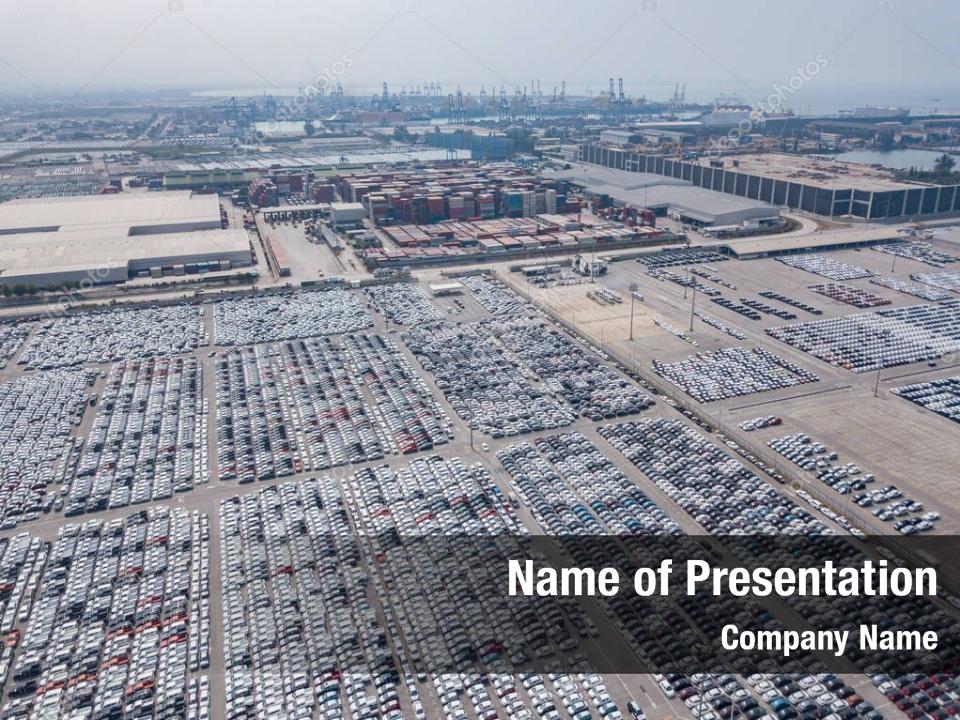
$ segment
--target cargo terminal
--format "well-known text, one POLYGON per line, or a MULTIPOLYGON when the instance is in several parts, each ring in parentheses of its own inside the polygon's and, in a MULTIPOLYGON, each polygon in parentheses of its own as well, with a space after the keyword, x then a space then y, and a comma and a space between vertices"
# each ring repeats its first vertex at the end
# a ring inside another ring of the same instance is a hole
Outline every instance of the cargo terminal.
POLYGON ((132 277, 178 275, 233 269, 251 264, 251 248, 246 232, 241 229, 224 229, 217 195, 196 195, 190 192, 166 192, 162 193, 138 193, 55 199, 16 200, 0 205, 0 236, 4 237, 0 251, 0 284, 8 287, 27 286, 38 288, 123 282, 132 277))

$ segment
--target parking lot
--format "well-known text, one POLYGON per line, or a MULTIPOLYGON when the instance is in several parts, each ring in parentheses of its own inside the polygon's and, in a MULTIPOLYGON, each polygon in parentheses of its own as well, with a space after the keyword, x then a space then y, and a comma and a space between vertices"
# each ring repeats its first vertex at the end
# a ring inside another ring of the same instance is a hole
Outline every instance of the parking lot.
POLYGON ((191 490, 195 483, 206 483, 208 478, 207 438, 208 426, 200 363, 195 357, 121 362, 114 365, 108 374, 99 399, 91 396, 91 403, 99 402, 93 424, 87 435, 84 449, 65 500, 64 511, 68 516, 156 500, 167 500, 177 493, 191 490))
POLYGON ((766 329, 768 334, 827 362, 860 373, 885 368, 935 360, 960 349, 960 300, 955 299, 938 304, 923 304, 839 317, 766 329))
POLYGON ((769 391, 801 384, 818 382, 819 378, 815 374, 760 347, 750 349, 736 347, 726 348, 709 353, 698 353, 681 362, 671 363, 654 362, 653 370, 700 402, 709 402, 752 393, 769 391))
POLYGON ((370 327, 373 321, 358 295, 342 290, 306 291, 274 293, 237 299, 232 298, 215 302, 213 306, 214 339, 217 345, 240 345, 352 332, 370 327))
POLYGON ((876 284, 896 290, 900 292, 908 294, 926 301, 936 302, 953 299, 954 295, 950 292, 931 285, 895 277, 875 277, 870 281, 876 284))
POLYGON ((32 329, 32 324, 28 322, 17 323, 7 322, 0 325, 0 369, 5 366, 7 361, 14 356, 21 346, 23 342, 30 333, 32 329))
POLYGON ((209 524, 204 514, 158 506, 123 519, 97 519, 64 525, 51 542, 22 533, 4 541, 0 570, 8 587, 4 595, 2 624, 7 641, 0 662, 0 675, 6 683, 5 717, 67 717, 95 715, 101 717, 209 717, 209 695, 199 689, 206 676, 196 682, 197 692, 187 693, 189 676, 209 668, 209 524))
POLYGON ((447 442, 452 432, 447 418, 394 343, 375 335, 354 335, 338 339, 322 338, 234 349, 221 355, 216 362, 217 382, 218 478, 243 483, 380 459, 385 456, 428 450, 447 442))
MULTIPOLYGON (((949 335, 956 299, 930 305, 897 291, 870 283, 869 278, 850 282, 888 299, 892 306, 850 315, 850 306, 809 291, 811 274, 771 259, 711 263, 712 271, 744 296, 759 295, 769 304, 791 308, 799 317, 788 323, 769 315, 756 322, 720 306, 709 307, 704 321, 704 296, 699 290, 695 299, 689 287, 656 280, 630 262, 610 263, 608 273, 596 281, 628 297, 631 284, 638 287, 645 300, 636 303, 633 342, 630 338, 630 307, 594 308, 589 317, 575 301, 576 286, 561 294, 553 289, 542 290, 516 283, 506 267, 497 275, 575 329, 597 347, 639 372, 652 371, 653 362, 676 363, 690 357, 690 344, 657 327, 651 319, 660 316, 683 328, 697 342, 700 353, 749 344, 764 348, 819 376, 821 382, 805 387, 793 387, 719 401, 706 410, 713 424, 722 426, 726 435, 747 438, 736 424, 764 413, 782 416, 787 431, 831 438, 837 450, 864 466, 874 467, 879 480, 899 486, 942 516, 939 533, 960 525, 954 506, 960 498, 960 488, 948 468, 960 462, 960 450, 952 438, 951 422, 902 400, 890 393, 895 387, 957 375, 954 341, 949 335), (781 340, 779 327, 816 329, 808 353, 781 340), (893 448, 920 447, 921 452, 903 453, 893 448), (877 366, 885 364, 877 386, 877 366), (692 334, 688 329, 692 313, 695 319, 692 334)), ((881 275, 891 273, 891 256, 878 251, 848 251, 829 253, 841 261, 881 275)), ((929 265, 915 259, 896 257, 895 276, 909 281, 910 274, 931 270, 929 265)), ((752 450, 766 454, 766 464, 777 464, 779 456, 762 445, 752 450)), ((683 279, 691 276, 683 266, 675 268, 683 279)), ((876 522, 867 512, 862 523, 876 522)))
POLYGON ((403 284, 373 286, 365 289, 365 295, 376 310, 395 323, 408 326, 443 320, 445 316, 441 308, 432 301, 426 288, 420 285, 403 284))
POLYGON ((92 363, 107 363, 120 360, 153 357, 189 352, 210 341, 203 330, 202 318, 203 308, 184 304, 141 309, 119 309, 76 314, 45 320, 32 335, 16 362, 30 370, 73 366, 92 363))
POLYGON ((923 382, 896 388, 892 391, 897 395, 956 422, 960 422, 960 377, 950 377, 928 382, 923 382))
POLYGON ((833 257, 818 253, 804 253, 783 256, 777 259, 786 265, 835 280, 850 280, 872 276, 871 271, 838 260, 833 257))
MULTIPOLYGON (((98 364, 94 369, 39 370, 45 363, 11 363, 0 377, 1 450, 18 471, 3 475, 8 512, 32 537, 1 533, 0 573, 18 588, 2 607, 21 629, 39 611, 20 599, 61 579, 55 551, 58 533, 88 518, 66 518, 53 504, 66 488, 104 525, 91 534, 110 568, 141 567, 106 589, 138 603, 161 577, 161 614, 114 638, 85 611, 74 634, 30 635, 30 650, 60 648, 40 675, 9 679, 6 700, 49 707, 115 706, 117 686, 129 712, 198 717, 402 717, 618 718, 636 701, 650 718, 692 717, 704 720, 816 717, 849 720, 902 716, 864 676, 799 675, 782 666, 748 678, 736 676, 735 658, 720 658, 712 672, 640 677, 567 672, 487 677, 384 672, 382 652, 439 627, 456 589, 444 600, 413 592, 398 607, 371 608, 364 590, 378 581, 368 573, 371 546, 351 546, 345 538, 434 531, 676 535, 762 527, 778 532, 844 531, 844 526, 758 469, 714 433, 705 433, 648 385, 640 384, 616 367, 684 361, 692 347, 669 328, 687 330, 693 289, 651 277, 636 263, 597 281, 628 301, 604 306, 585 297, 592 283, 537 292, 566 303, 566 318, 589 342, 571 335, 500 281, 478 276, 462 279, 470 292, 456 301, 405 292, 399 303, 348 290, 257 296, 176 308, 196 339, 164 353, 159 338, 139 341, 121 316, 127 359, 104 366, 97 340, 83 341, 78 326, 38 329, 24 346, 65 337, 71 360, 98 364), (93 647, 94 640, 107 658, 122 657, 95 683, 69 664, 61 686, 64 648, 93 647), (630 343, 629 282, 643 283, 630 343), (405 321, 383 317, 389 307, 402 307, 405 321), (143 514, 125 504, 151 501, 143 514), (118 557, 105 549, 120 536, 118 557), (26 692, 34 678, 44 693, 26 692)), ((871 411, 872 386, 763 332, 784 320, 772 314, 754 322, 719 306, 710 306, 712 324, 698 318, 692 335, 706 353, 750 344, 745 357, 821 377, 810 389, 787 383, 716 401, 712 408, 731 424, 775 412, 784 426, 755 430, 757 446, 788 433, 842 439, 839 458, 876 474, 876 488, 894 484, 930 511, 957 502, 950 470, 952 422, 887 392, 883 402, 896 405, 879 422, 871 411), (910 426, 901 442, 932 443, 929 456, 889 458, 898 422, 910 426), (812 399, 804 393, 830 391, 843 380, 855 386, 812 399), (942 425, 929 434, 924 415, 942 425)), ((694 605, 661 619, 620 617, 637 643, 677 654, 694 637, 690 619, 716 617, 721 608, 694 605)), ((815 302, 803 281, 778 285, 774 274, 758 283, 740 261, 728 260, 707 270, 748 299, 773 286, 798 302, 815 302)), ((895 308, 892 321, 933 332, 944 318, 895 308)), ((854 524, 868 511, 835 492, 854 524)), ((7 657, 11 673, 27 647, 27 632, 7 657)), ((101 552, 70 552, 98 572, 101 552)), ((891 677, 888 694, 909 693, 910 680, 891 677)), ((946 510, 937 531, 956 529, 956 511, 946 510)), ((715 383, 751 384, 727 368, 715 383)), ((840 304, 823 299, 828 319, 844 313, 840 304)), ((882 381, 881 389, 925 379, 882 381)), ((785 274, 802 272, 765 259, 785 274)), ((925 363, 902 371, 925 372, 925 363)))

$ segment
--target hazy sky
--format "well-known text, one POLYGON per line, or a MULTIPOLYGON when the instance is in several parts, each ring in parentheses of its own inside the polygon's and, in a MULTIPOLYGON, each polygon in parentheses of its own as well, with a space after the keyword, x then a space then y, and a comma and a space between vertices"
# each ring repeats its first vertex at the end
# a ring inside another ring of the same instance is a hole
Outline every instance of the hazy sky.
POLYGON ((9 93, 54 93, 166 87, 276 89, 295 87, 321 74, 342 71, 337 77, 348 90, 374 91, 386 79, 393 90, 438 79, 447 93, 458 83, 475 93, 480 85, 514 88, 538 77, 545 95, 565 79, 570 90, 605 90, 608 77, 623 77, 627 94, 665 97, 677 82, 687 84, 687 99, 711 101, 722 91, 754 102, 770 94, 772 84, 788 84, 799 68, 820 59, 820 72, 801 81, 786 103, 800 110, 809 104, 900 103, 954 107, 960 104, 960 50, 956 41, 960 4, 957 0, 630 0, 559 1, 509 0, 456 1, 450 0, 95 0, 0 0, 0 90, 9 93))

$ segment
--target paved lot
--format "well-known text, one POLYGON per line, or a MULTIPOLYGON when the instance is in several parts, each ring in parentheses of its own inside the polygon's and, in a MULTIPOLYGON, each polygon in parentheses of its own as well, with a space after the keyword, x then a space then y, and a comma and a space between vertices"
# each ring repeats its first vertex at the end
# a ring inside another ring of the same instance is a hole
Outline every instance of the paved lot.
MULTIPOLYGON (((748 333, 744 344, 700 322, 695 325, 696 348, 654 325, 657 319, 686 328, 692 294, 675 284, 648 279, 639 263, 616 264, 600 283, 623 296, 624 304, 603 306, 585 296, 591 284, 531 293, 599 345, 614 349, 647 368, 652 357, 667 361, 683 358, 694 351, 758 343, 821 375, 819 387, 786 388, 780 392, 729 399, 706 408, 733 437, 746 437, 734 428, 737 422, 763 414, 779 414, 785 425, 745 438, 758 443, 787 432, 803 432, 829 443, 850 460, 911 492, 931 508, 943 508, 945 533, 960 528, 960 481, 950 469, 960 467, 960 444, 955 442, 955 424, 885 392, 873 398, 873 377, 856 376, 828 366, 768 338, 761 328, 783 322, 773 317, 754 323, 712 304, 699 305, 705 312, 748 333), (637 281, 646 299, 634 307, 634 341, 630 343, 630 301, 628 285, 637 281), (799 395, 813 389, 831 391, 817 396, 799 395), (792 396, 760 407, 753 403, 792 396), (919 454, 915 448, 930 448, 919 454)), ((208 406, 210 483, 173 498, 174 504, 206 513, 210 520, 211 664, 209 674, 212 717, 224 717, 224 688, 221 605, 219 501, 281 483, 319 475, 306 473, 245 486, 216 482, 215 381, 211 352, 221 353, 223 348, 201 347, 191 354, 201 361, 208 406)), ((769 260, 747 262, 729 261, 715 265, 717 273, 751 295, 768 287, 823 308, 829 315, 849 313, 849 307, 806 291, 806 285, 816 282, 816 277, 769 260)), ((454 440, 432 452, 442 457, 482 462, 500 487, 509 492, 508 477, 493 455, 499 448, 527 437, 493 440, 471 431, 451 408, 433 382, 427 384, 454 421, 454 440)), ((632 481, 675 518, 687 533, 701 532, 700 527, 596 432, 597 424, 579 417, 571 426, 537 435, 582 431, 632 481)), ((630 699, 639 701, 653 719, 691 716, 679 700, 668 700, 650 676, 609 676, 606 685, 622 709, 630 699)), ((469 322, 489 315, 469 294, 459 297, 434 300, 450 320, 469 322)), ((946 367, 929 373, 926 367, 884 371, 880 389, 950 373, 946 367), (921 373, 907 381, 893 379, 910 372, 921 373)), ((25 530, 50 541, 65 522, 78 520, 49 515, 1 536, 25 530)), ((409 457, 391 457, 377 462, 333 468, 323 474, 339 480, 366 466, 408 463, 409 457)), ((420 366, 399 337, 398 331, 376 313, 374 331, 394 338, 412 367, 420 366)), ((890 262, 890 257, 865 250, 844 261, 875 269, 890 262)), ((867 682, 863 695, 890 714, 900 716, 867 682)), ((649 413, 691 422, 661 400, 649 413)), ((428 710, 439 707, 428 683, 419 687, 428 710)), ((909 304, 912 300, 899 292, 872 286, 898 304, 909 304)), ((95 514, 105 519, 125 517, 135 508, 122 508, 95 514)), ((897 275, 920 269, 919 263, 897 259, 897 275)), ((95 412, 89 408, 75 433, 86 434, 95 412)), ((12 361, 0 375, 2 381, 22 372, 12 361)), ((533 531, 536 522, 525 508, 519 508, 520 519, 533 531)), ((294 252, 316 253, 291 236, 294 252)), ((212 338, 211 311, 203 313, 206 331, 212 338)), ((523 281, 501 272, 500 277, 515 283, 523 281)), ((864 680, 856 676, 850 680, 860 690, 864 680)), ((99 379, 93 390, 100 393, 104 380, 99 379)), ((319 260, 303 258, 305 267, 319 260)))
MULTIPOLYGON (((699 352, 734 346, 761 346, 819 375, 819 383, 727 399, 701 406, 731 437, 764 440, 791 432, 803 432, 828 444, 843 456, 876 474, 879 482, 895 484, 943 516, 937 532, 954 533, 960 530, 960 481, 953 469, 960 466, 960 443, 956 442, 956 423, 895 396, 888 390, 901 385, 956 374, 958 360, 947 356, 933 369, 924 363, 881 370, 878 397, 874 397, 876 373, 855 374, 829 365, 768 336, 762 329, 788 323, 769 314, 755 322, 710 302, 698 292, 695 308, 747 334, 747 341, 738 340, 696 319, 692 334, 697 347, 653 325, 654 317, 688 330, 693 293, 673 283, 651 279, 638 262, 611 263, 609 273, 597 282, 624 297, 624 304, 602 306, 586 297, 584 287, 538 290, 517 275, 500 269, 497 275, 569 321, 599 345, 632 359, 640 367, 649 367, 653 359, 669 363, 699 352), (783 417, 785 425, 750 438, 736 427, 738 422, 769 413, 783 417), (645 300, 634 307, 634 342, 629 341, 630 296, 628 286, 637 282, 645 300)), ((704 284, 719 288, 725 297, 759 297, 756 293, 769 288, 823 310, 823 316, 814 316, 796 309, 797 322, 849 314, 856 309, 807 290, 820 276, 767 259, 745 261, 730 260, 710 265, 719 277, 737 286, 736 292, 701 279, 704 284)), ((840 261, 889 275, 893 257, 871 250, 830 253, 840 261)), ((920 303, 920 299, 862 280, 848 281, 888 298, 895 307, 920 303)), ((889 534, 896 531, 849 503, 851 513, 861 515, 864 525, 889 534)), ((930 267, 910 259, 896 258, 898 278, 930 267)), ((790 307, 772 300, 768 303, 786 309, 790 307)))

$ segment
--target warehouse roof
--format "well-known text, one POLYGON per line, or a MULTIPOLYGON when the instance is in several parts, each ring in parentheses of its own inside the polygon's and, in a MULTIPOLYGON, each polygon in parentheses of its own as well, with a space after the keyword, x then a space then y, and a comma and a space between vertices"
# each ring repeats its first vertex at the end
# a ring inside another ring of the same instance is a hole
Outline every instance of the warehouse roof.
POLYGON ((682 180, 649 173, 638 173, 577 163, 571 169, 553 172, 548 175, 581 186, 591 193, 607 195, 620 201, 641 207, 655 208, 669 206, 683 208, 690 216, 709 223, 714 216, 737 212, 746 212, 759 215, 767 214, 771 216, 778 214, 777 208, 767 203, 747 198, 704 189, 682 180))
POLYGON ((6 275, 28 273, 32 271, 52 272, 82 269, 92 271, 127 266, 132 262, 155 259, 159 262, 189 262, 191 257, 204 256, 228 257, 237 253, 249 253, 249 242, 245 230, 233 230, 203 231, 138 236, 134 238, 122 237, 81 237, 76 233, 32 233, 6 236, 0 244, 0 281, 6 275))
POLYGON ((774 235, 751 239, 747 238, 730 241, 729 240, 715 243, 727 248, 739 257, 746 257, 791 252, 860 246, 898 239, 896 231, 889 228, 874 228, 847 232, 828 232, 800 235, 774 235))
POLYGON ((145 192, 60 199, 18 200, 0 204, 0 282, 16 278, 55 273, 84 274, 96 283, 110 276, 110 269, 128 268, 132 265, 163 265, 226 259, 236 262, 249 261, 249 241, 245 230, 221 229, 220 204, 216 195, 195 195, 189 192, 145 192))
MULTIPOLYGON (((756 153, 736 156, 737 168, 727 162, 725 170, 756 175, 773 179, 815 186, 828 189, 854 188, 865 191, 889 191, 924 187, 925 184, 908 183, 897 180, 892 171, 863 163, 845 161, 839 157, 823 157, 782 153, 756 153)), ((712 158, 704 156, 697 161, 702 165, 707 165, 712 158)))
POLYGON ((171 192, 146 192, 50 199, 21 199, 0 204, 0 234, 5 235, 20 232, 77 231, 97 234, 101 236, 138 234, 136 228, 145 227, 197 225, 199 229, 203 227, 220 227, 220 209, 218 196, 212 194, 196 195, 188 191, 171 192))
POLYGON ((558 170, 544 170, 543 177, 565 181, 576 184, 594 191, 594 187, 604 185, 622 189, 632 189, 660 185, 691 185, 686 181, 651 173, 637 173, 589 164, 573 164, 570 169, 558 170))

